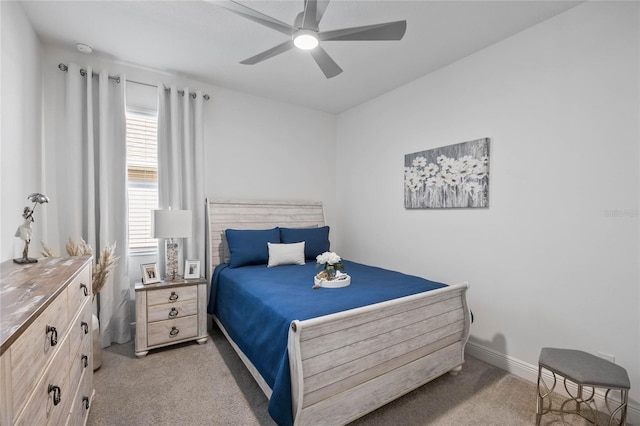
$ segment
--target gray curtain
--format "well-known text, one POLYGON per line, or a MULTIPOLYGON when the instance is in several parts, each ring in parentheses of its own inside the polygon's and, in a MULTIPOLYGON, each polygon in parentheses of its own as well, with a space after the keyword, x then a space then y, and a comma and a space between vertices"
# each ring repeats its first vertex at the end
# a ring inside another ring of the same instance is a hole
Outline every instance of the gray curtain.
MULTIPOLYGON (((201 271, 204 271, 205 251, 205 206, 204 183, 204 159, 203 96, 202 91, 191 92, 188 87, 179 90, 174 85, 168 88, 159 83, 158 126, 158 171, 159 209, 176 209, 191 210, 193 215, 193 238, 182 238, 179 263, 179 274, 183 275, 184 260, 201 260, 201 271)), ((161 271, 165 271, 164 258, 164 243, 159 245, 159 262, 161 271)))
POLYGON ((47 154, 47 158, 56 158, 53 175, 48 190, 51 199, 49 212, 55 218, 51 223, 55 225, 54 241, 48 242, 52 247, 60 247, 61 253, 65 253, 65 243, 69 237, 78 243, 82 237, 92 248, 96 259, 105 246, 116 242, 117 265, 99 295, 99 316, 102 347, 108 347, 112 342, 123 343, 131 340, 130 287, 128 276, 127 197, 127 179, 125 125, 124 76, 120 76, 120 83, 111 78, 105 69, 93 78, 91 67, 86 67, 86 76, 81 76, 79 65, 70 63, 65 78, 64 130, 57 135, 52 152, 47 154))

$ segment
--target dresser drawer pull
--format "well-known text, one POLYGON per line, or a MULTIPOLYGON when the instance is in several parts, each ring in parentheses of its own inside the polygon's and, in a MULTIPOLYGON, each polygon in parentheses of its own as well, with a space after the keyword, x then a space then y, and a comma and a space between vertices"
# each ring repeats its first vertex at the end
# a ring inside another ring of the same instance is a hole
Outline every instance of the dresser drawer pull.
POLYGON ((88 356, 83 354, 81 357, 81 365, 84 367, 82 368, 87 368, 88 366, 88 356))
POLYGON ((48 389, 48 393, 52 393, 53 391, 53 404, 57 406, 61 401, 61 390, 59 386, 57 386, 49 384, 48 389))
POLYGON ((53 346, 57 345, 58 334, 57 331, 56 327, 48 325, 47 324, 46 332, 47 334, 51 333, 50 338, 50 342, 51 346, 53 346))
POLYGON ((176 317, 179 313, 179 312, 176 308, 172 307, 171 310, 168 315, 169 318, 172 318, 176 317))
POLYGON ((169 295, 169 300, 170 302, 174 302, 174 301, 178 300, 179 296, 179 295, 172 291, 170 297, 169 295))
POLYGON ((87 410, 89 409, 89 398, 85 396, 83 396, 82 401, 83 405, 86 411, 87 410))
POLYGON ((84 333, 84 334, 88 334, 89 330, 88 323, 87 323, 83 321, 81 323, 81 328, 83 329, 84 333))
POLYGON ((179 329, 174 326, 173 326, 170 332, 169 333, 170 337, 176 337, 179 333, 179 329))
POLYGON ((83 291, 83 293, 85 297, 88 296, 88 288, 86 284, 82 283, 80 283, 80 287, 83 291))

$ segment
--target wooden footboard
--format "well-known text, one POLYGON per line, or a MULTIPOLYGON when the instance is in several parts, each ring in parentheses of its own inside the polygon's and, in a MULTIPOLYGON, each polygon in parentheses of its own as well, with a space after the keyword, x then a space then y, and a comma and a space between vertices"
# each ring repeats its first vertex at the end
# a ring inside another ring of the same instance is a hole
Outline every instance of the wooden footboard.
POLYGON ((293 321, 289 332, 288 347, 292 386, 292 404, 295 425, 320 424, 345 424, 464 364, 464 349, 469 333, 470 318, 465 296, 468 285, 464 283, 360 308, 303 321, 293 321))

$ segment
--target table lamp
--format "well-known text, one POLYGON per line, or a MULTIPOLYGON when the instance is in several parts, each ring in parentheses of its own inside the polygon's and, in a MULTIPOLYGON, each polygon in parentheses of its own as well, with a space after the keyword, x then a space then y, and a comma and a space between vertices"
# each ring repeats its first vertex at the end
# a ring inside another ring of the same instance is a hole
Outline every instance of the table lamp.
POLYGON ((152 238, 165 238, 166 273, 166 277, 175 280, 178 270, 178 243, 174 240, 177 238, 185 238, 192 237, 192 210, 170 210, 153 210, 152 215, 152 238))

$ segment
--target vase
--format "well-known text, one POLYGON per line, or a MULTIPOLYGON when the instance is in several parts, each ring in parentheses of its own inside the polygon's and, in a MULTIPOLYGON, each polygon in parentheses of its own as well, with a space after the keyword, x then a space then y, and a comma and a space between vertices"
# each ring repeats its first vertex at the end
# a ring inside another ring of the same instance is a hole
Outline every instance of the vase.
POLYGON ((92 334, 93 356, 93 369, 94 371, 101 367, 102 361, 101 345, 100 332, 99 320, 95 314, 93 314, 92 319, 92 334))
POLYGON ((327 280, 330 280, 328 281, 335 279, 336 271, 335 267, 331 266, 332 265, 327 265, 324 269, 327 275, 327 280))

